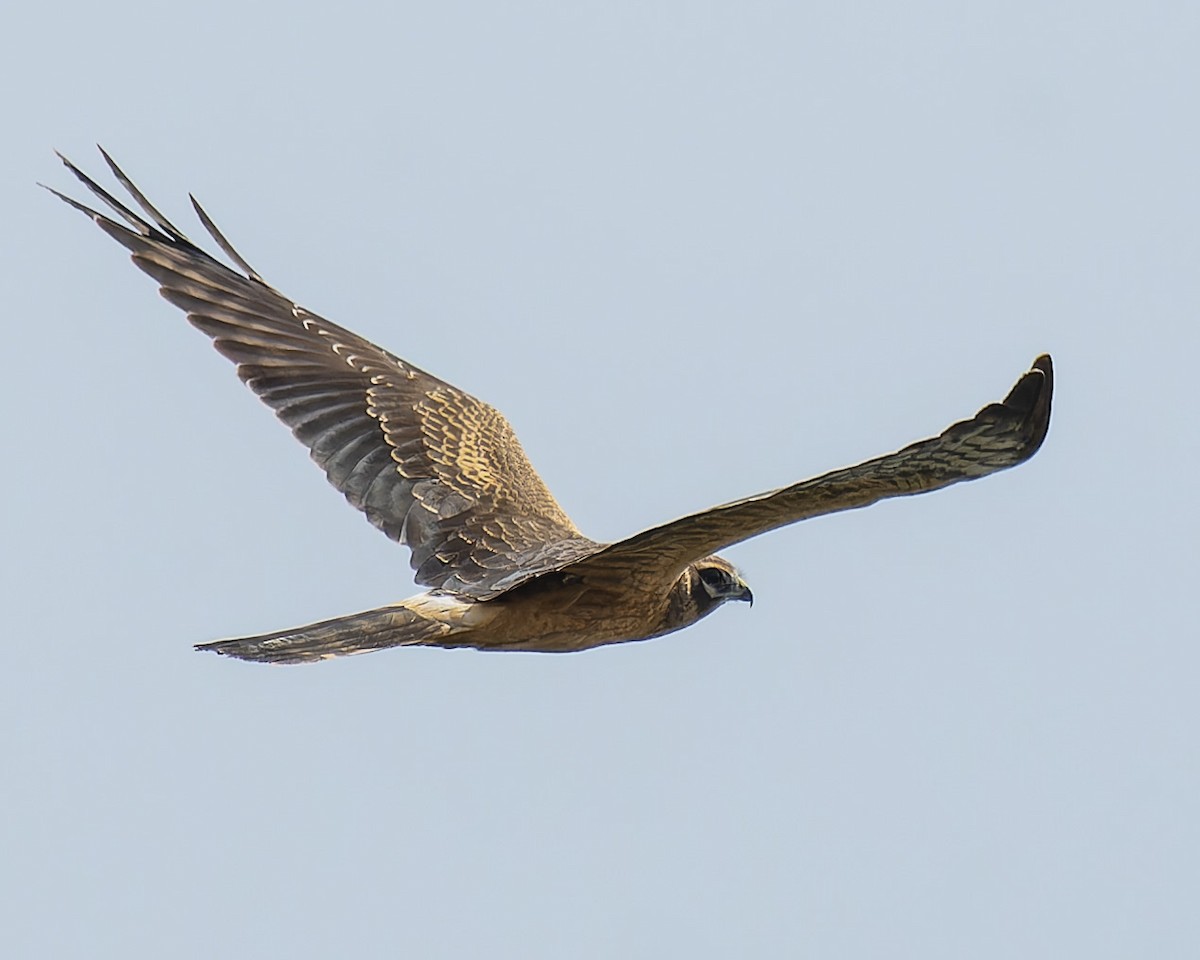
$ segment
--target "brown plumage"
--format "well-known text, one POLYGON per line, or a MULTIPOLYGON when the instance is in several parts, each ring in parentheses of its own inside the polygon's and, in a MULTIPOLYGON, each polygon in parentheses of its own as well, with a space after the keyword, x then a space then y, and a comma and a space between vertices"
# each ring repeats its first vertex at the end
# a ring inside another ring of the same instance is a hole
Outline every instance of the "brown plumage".
POLYGON ((581 535, 533 469, 507 420, 494 408, 294 303, 267 284, 229 244, 193 198, 196 214, 221 249, 245 274, 233 270, 195 245, 150 204, 103 150, 110 170, 142 211, 136 214, 63 157, 69 170, 113 211, 122 223, 56 192, 131 252, 134 263, 158 282, 162 293, 236 365, 240 378, 290 427, 335 487, 381 531, 410 548, 416 582, 432 589, 397 604, 273 634, 201 644, 197 648, 263 662, 305 662, 406 644, 557 652, 654 637, 688 626, 731 599, 752 600, 750 591, 730 562, 711 554, 723 547, 809 517, 866 506, 885 498, 927 492, 1019 464, 1037 452, 1048 430, 1053 377, 1050 356, 1040 356, 1004 399, 934 437, 865 463, 668 522, 613 544, 597 543, 581 535))

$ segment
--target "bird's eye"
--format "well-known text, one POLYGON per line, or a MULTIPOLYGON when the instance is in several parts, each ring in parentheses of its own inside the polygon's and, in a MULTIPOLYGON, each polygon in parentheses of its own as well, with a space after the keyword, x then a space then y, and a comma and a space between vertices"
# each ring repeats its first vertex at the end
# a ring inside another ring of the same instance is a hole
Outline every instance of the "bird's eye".
POLYGON ((703 583, 708 586, 716 588, 722 586, 725 582, 725 577, 724 572, 716 568, 709 567, 700 569, 699 574, 703 583))

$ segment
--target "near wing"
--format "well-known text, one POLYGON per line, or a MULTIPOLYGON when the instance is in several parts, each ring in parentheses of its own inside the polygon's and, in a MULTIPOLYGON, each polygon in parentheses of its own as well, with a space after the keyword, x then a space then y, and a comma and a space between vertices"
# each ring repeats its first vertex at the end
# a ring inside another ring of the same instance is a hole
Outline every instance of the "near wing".
POLYGON ((91 217, 103 230, 132 252, 133 263, 160 283, 162 296, 186 312, 190 322, 212 338, 217 350, 236 364, 239 377, 290 427, 334 485, 386 535, 411 547, 416 582, 486 599, 538 573, 594 551, 597 545, 581 536, 529 463, 507 420, 493 408, 296 304, 271 287, 240 257, 192 197, 199 218, 218 245, 246 274, 240 275, 196 246, 155 209, 102 150, 113 173, 146 216, 139 216, 62 157, 69 170, 122 219, 128 227, 53 190, 62 200, 91 217))
POLYGON ((1016 465, 1030 458, 1040 447, 1048 431, 1053 385, 1052 358, 1043 354, 1019 380, 1002 403, 991 403, 969 420, 956 423, 936 437, 912 444, 897 452, 780 489, 713 508, 666 523, 600 549, 593 555, 563 568, 562 573, 603 577, 631 570, 649 571, 669 581, 690 563, 736 543, 783 526, 820 515, 868 506, 882 499, 930 492, 961 481, 975 479, 1016 465))

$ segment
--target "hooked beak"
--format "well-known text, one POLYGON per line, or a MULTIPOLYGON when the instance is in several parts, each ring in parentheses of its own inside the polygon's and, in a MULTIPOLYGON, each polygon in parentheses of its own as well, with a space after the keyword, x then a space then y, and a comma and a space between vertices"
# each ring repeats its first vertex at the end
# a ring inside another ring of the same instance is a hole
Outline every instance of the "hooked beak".
POLYGON ((749 603, 752 608, 753 604, 753 594, 750 588, 744 584, 742 584, 742 588, 740 593, 734 598, 740 601, 744 601, 749 603))

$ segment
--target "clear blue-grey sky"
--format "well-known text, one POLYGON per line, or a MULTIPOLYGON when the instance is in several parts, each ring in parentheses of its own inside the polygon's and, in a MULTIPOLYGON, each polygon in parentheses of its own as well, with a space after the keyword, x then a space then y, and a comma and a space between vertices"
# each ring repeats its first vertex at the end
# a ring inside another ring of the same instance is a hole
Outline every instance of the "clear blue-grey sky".
POLYGON ((0 39, 6 134, 0 169, 6 299, 4 669, 0 673, 0 950, 7 958, 492 957, 1187 958, 1200 942, 1196 475, 1195 370, 1200 339, 1197 6, 1191 3, 596 3, 86 4, 27 6, 0 39), (413 593, 406 555, 347 506, 295 442, 105 235, 33 184, 73 187, 51 147, 99 172, 101 141, 158 204, 192 229, 185 192, 194 190, 243 254, 286 294, 499 406, 580 528, 601 539, 901 447, 1000 397, 1039 351, 1053 351, 1060 381, 1050 439, 1030 464, 975 484, 799 525, 731 549, 757 596, 673 637, 567 657, 405 649, 306 667, 272 668, 194 654, 193 642, 280 628, 379 604, 413 593))

